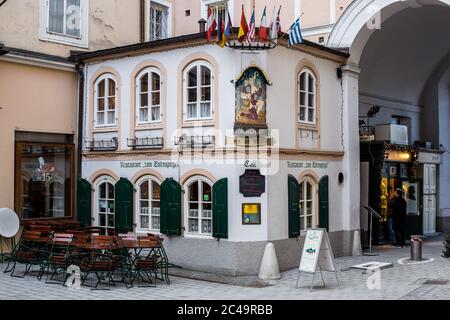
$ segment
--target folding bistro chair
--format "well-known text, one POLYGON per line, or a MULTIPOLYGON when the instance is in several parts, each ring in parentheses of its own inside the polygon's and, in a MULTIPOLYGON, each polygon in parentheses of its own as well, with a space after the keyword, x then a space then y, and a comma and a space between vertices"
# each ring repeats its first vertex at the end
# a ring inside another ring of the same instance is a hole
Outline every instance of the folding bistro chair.
POLYGON ((70 265, 74 262, 73 256, 71 254, 71 249, 70 245, 73 240, 73 234, 57 233, 53 236, 50 253, 47 260, 43 263, 41 268, 43 272, 47 271, 47 275, 45 283, 50 284, 61 284, 61 281, 52 282, 53 278, 57 275, 60 270, 64 274, 62 284, 66 284, 65 283, 68 277, 67 270, 70 265))
MULTIPOLYGON (((22 278, 26 276, 30 271, 33 266, 41 266, 42 262, 46 259, 46 255, 48 254, 47 247, 49 239, 49 236, 42 236, 42 233, 39 231, 24 231, 18 244, 16 248, 11 255, 11 261, 13 264, 12 268, 10 271, 12 277, 17 277, 22 278), (21 276, 16 274, 15 274, 17 267, 17 263, 26 265, 24 272, 21 276)), ((41 276, 41 267, 38 274, 39 280, 41 276)), ((7 266, 7 270, 4 271, 9 272, 7 266)))

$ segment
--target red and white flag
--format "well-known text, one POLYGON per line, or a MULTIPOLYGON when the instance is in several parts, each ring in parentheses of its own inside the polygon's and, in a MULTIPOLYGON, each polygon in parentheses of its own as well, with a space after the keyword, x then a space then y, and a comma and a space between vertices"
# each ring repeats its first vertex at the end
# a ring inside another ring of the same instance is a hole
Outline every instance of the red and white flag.
POLYGON ((249 27, 247 35, 246 40, 248 43, 252 43, 254 41, 256 33, 255 16, 255 8, 253 8, 253 12, 250 20, 249 27))
POLYGON ((278 11, 278 14, 276 14, 276 10, 275 6, 274 8, 271 25, 270 30, 270 38, 273 42, 277 42, 278 38, 281 34, 281 28, 280 17, 281 5, 278 11))
POLYGON ((260 25, 259 30, 258 36, 260 41, 262 42, 266 42, 268 39, 268 35, 270 27, 269 26, 267 22, 266 12, 266 8, 265 6, 263 13, 263 14, 260 25))
POLYGON ((207 25, 207 29, 206 36, 208 41, 210 41, 212 33, 215 30, 217 26, 216 20, 212 15, 212 11, 210 7, 208 7, 208 12, 207 25))

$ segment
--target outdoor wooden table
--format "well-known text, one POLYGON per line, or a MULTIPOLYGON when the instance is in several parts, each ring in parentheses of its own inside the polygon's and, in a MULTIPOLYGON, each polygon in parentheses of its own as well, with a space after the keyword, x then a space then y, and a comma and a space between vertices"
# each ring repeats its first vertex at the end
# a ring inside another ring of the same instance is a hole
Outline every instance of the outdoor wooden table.
POLYGON ((170 285, 170 281, 168 275, 168 268, 169 262, 163 246, 162 245, 161 241, 155 240, 156 241, 146 239, 142 240, 122 240, 121 245, 125 248, 134 252, 134 254, 130 255, 131 260, 134 266, 136 262, 142 251, 147 249, 150 251, 149 254, 150 256, 152 254, 160 258, 162 278, 161 280, 165 281, 170 285))

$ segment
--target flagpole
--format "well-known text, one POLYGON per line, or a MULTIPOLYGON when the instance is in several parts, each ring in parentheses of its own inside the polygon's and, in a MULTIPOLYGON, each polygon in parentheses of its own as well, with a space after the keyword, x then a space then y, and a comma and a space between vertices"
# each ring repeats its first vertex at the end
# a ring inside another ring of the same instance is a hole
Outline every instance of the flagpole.
POLYGON ((280 37, 279 38, 279 39, 283 38, 286 34, 288 34, 290 29, 291 29, 297 19, 302 17, 304 14, 305 13, 301 13, 299 17, 294 21, 295 22, 291 24, 291 26, 287 29, 288 31, 284 32, 282 36, 280 37))

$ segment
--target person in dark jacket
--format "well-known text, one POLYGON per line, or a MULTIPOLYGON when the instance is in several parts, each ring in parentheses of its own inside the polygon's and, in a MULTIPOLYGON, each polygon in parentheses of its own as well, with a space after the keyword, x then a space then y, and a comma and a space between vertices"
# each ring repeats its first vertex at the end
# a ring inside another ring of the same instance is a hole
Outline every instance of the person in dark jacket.
POLYGON ((396 189, 395 196, 392 202, 392 213, 394 232, 395 232, 396 244, 394 245, 403 247, 405 246, 406 226, 407 207, 407 203, 403 196, 403 189, 396 189))

